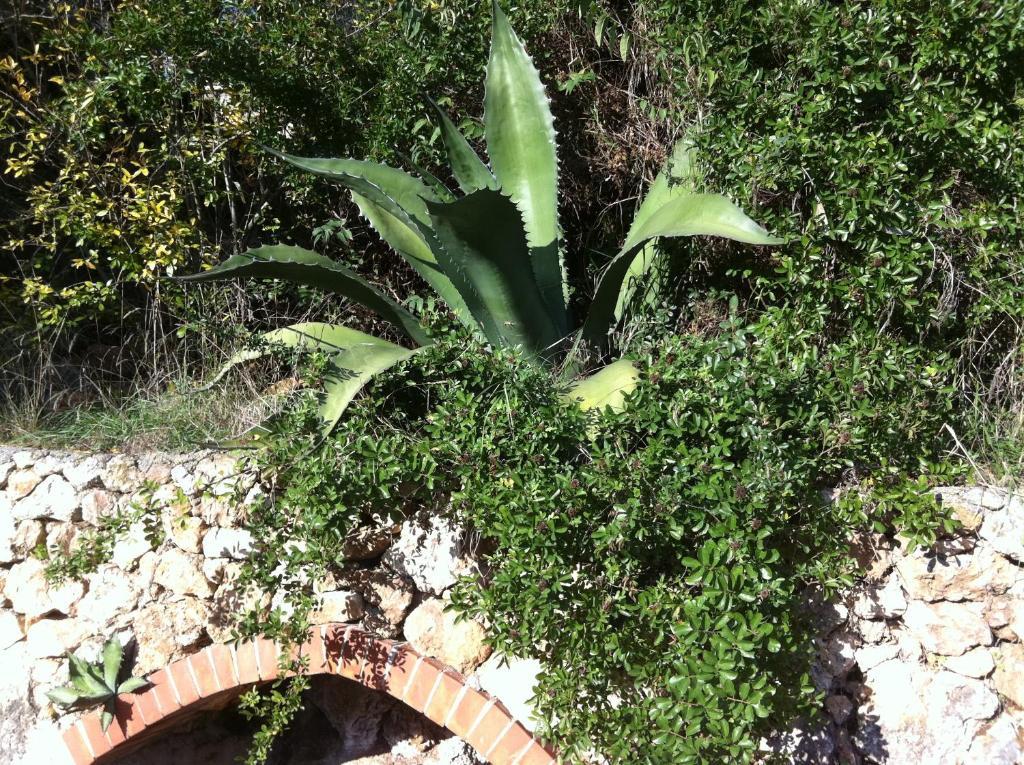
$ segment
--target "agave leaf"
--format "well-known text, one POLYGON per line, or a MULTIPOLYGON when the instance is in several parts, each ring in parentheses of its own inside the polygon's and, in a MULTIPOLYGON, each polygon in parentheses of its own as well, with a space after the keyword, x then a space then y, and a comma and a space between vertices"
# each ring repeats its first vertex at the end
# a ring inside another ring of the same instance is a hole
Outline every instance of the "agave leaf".
MULTIPOLYGON (((362 213, 381 237, 418 272, 452 310, 462 323, 475 331, 478 327, 462 296, 443 271, 439 269, 431 247, 420 231, 366 197, 353 191, 352 197, 362 213)), ((440 245, 431 237, 432 247, 440 250, 440 245)))
POLYGON ((122 682, 121 684, 117 689, 117 694, 125 694, 130 693, 147 686, 150 684, 146 678, 142 677, 131 677, 122 682))
POLYGON ((443 246, 438 254, 441 266, 463 296, 485 335, 492 343, 523 347, 527 353, 540 357, 562 338, 548 315, 534 274, 527 265, 528 250, 520 212, 509 198, 494 190, 482 189, 449 204, 428 203, 435 230, 443 246))
POLYGON ((538 72, 498 4, 494 0, 492 42, 485 83, 485 131, 488 153, 500 188, 510 196, 522 213, 533 269, 552 320, 563 332, 567 322, 568 285, 558 243, 560 237, 557 203, 557 170, 556 137, 552 115, 538 72))
POLYGON ((411 356, 419 350, 409 350, 375 337, 351 330, 346 331, 362 336, 362 341, 353 343, 334 356, 334 368, 328 375, 325 385, 324 397, 319 411, 324 423, 324 432, 328 433, 334 428, 352 399, 371 378, 411 356))
POLYGON ((240 364, 270 355, 274 346, 280 346, 300 350, 322 350, 332 355, 344 350, 349 344, 360 342, 364 337, 379 342, 387 342, 338 325, 316 322, 303 322, 263 333, 259 336, 263 347, 246 349, 236 352, 228 359, 209 383, 199 390, 207 390, 220 380, 232 369, 240 364))
POLYGON ((123 656, 123 648, 116 635, 105 643, 102 650, 103 676, 103 680, 108 689, 112 691, 117 688, 117 677, 119 673, 123 656))
POLYGON ((104 708, 101 714, 101 728, 103 732, 106 732, 114 718, 114 715, 110 708, 104 708))
MULTIPOLYGON (((626 239, 625 247, 631 247, 636 234, 651 216, 666 203, 687 194, 696 192, 702 176, 697 164, 695 145, 689 137, 684 137, 675 144, 670 158, 649 189, 647 194, 637 209, 626 239)), ((664 270, 665 265, 662 252, 658 249, 655 241, 648 241, 634 257, 623 280, 615 308, 615 321, 620 320, 636 292, 645 282, 650 283, 651 277, 664 270)), ((657 294, 657 285, 651 285, 647 297, 657 294)))
POLYGON ((99 669, 94 667, 74 654, 68 656, 70 665, 69 674, 71 684, 80 694, 83 698, 90 699, 104 698, 111 693, 111 689, 106 687, 99 669))
POLYGON ((395 149, 396 155, 405 163, 414 170, 442 201, 452 201, 455 197, 450 188, 435 175, 418 163, 405 153, 395 149))
POLYGON ((568 398, 577 401, 582 410, 610 407, 613 411, 618 412, 622 410, 626 395, 635 389, 639 374, 634 364, 628 359, 620 359, 595 373, 573 384, 568 394, 568 398))
POLYGON ((80 698, 80 694, 76 689, 69 687, 59 687, 47 692, 46 695, 51 701, 62 706, 69 706, 77 702, 80 698))
POLYGON ((648 216, 631 234, 630 241, 612 260, 601 275, 596 292, 580 335, 581 339, 603 347, 608 331, 615 325, 615 309, 624 279, 634 258, 647 241, 655 237, 706 235, 717 236, 751 244, 766 245, 782 244, 785 240, 774 237, 743 213, 741 209, 724 196, 716 194, 685 194, 669 201, 648 216))
POLYGON ((467 194, 483 188, 497 189, 497 182, 493 175, 443 109, 427 96, 426 99, 437 115, 440 125, 441 136, 446 149, 453 174, 462 191, 467 194))
POLYGON ((402 329, 412 340, 421 345, 429 342, 429 337, 414 315, 382 293, 353 271, 330 259, 311 251, 295 246, 276 245, 262 247, 229 258, 222 263, 207 271, 183 278, 184 280, 201 282, 239 277, 275 278, 330 291, 356 301, 402 329))
POLYGON ((310 158, 291 155, 267 148, 268 152, 295 166, 321 176, 337 181, 347 188, 371 199, 395 215, 403 213, 419 224, 430 226, 424 200, 437 201, 438 197, 425 183, 402 170, 378 163, 360 160, 340 158, 310 158))

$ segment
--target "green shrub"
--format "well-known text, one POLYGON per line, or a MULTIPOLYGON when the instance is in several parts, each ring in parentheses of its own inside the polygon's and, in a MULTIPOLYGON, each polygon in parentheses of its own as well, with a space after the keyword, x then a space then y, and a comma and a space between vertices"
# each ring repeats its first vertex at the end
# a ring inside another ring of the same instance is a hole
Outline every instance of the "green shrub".
POLYGON ((469 336, 441 340, 368 389, 326 443, 295 435, 316 424, 314 408, 298 408, 263 458, 278 469, 284 500, 253 518, 266 545, 249 574, 271 591, 284 585, 282 561, 328 570, 341 564, 339 539, 356 523, 402 518, 417 508, 453 513, 479 533, 487 571, 484 581, 464 581, 455 592, 455 607, 488 620, 494 646, 512 655, 537 656, 544 666, 536 700, 546 736, 576 762, 590 749, 623 763, 748 761, 758 736, 815 701, 807 673, 812 646, 804 604, 809 587, 829 592, 851 580, 847 540, 872 522, 888 534, 900 527, 922 542, 943 529, 939 510, 926 492, 930 480, 949 480, 948 470, 932 461, 942 442, 936 435, 949 409, 949 377, 908 360, 894 343, 861 344, 849 339, 833 342, 826 365, 812 338, 768 317, 751 325, 733 313, 707 335, 669 335, 657 324, 632 344, 642 378, 621 412, 582 411, 568 404, 547 373, 511 351, 489 353, 469 336), (862 491, 855 478, 868 465, 882 493, 862 491), (870 402, 879 390, 891 394, 892 408, 880 408, 870 402), (840 486, 842 501, 830 502, 822 492, 840 486), (302 550, 288 544, 289 537, 305 541, 302 550))

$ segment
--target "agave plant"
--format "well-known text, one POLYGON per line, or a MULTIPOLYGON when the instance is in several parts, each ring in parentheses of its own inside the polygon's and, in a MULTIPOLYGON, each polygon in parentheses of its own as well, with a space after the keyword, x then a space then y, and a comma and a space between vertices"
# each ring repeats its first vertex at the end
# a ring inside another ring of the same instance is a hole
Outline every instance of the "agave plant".
POLYGON ((63 707, 72 708, 83 708, 102 704, 104 708, 101 717, 102 730, 106 731, 114 717, 117 695, 132 692, 148 685, 148 680, 140 677, 128 677, 119 683, 123 658, 123 648, 116 636, 104 644, 99 662, 90 663, 73 654, 69 655, 69 672, 70 686, 56 688, 46 693, 51 701, 63 707))
MULTIPOLYGON (((586 314, 577 322, 571 315, 557 200, 558 164, 553 119, 538 72, 495 0, 490 54, 486 72, 484 114, 488 166, 444 112, 432 102, 458 191, 448 188, 434 176, 421 172, 422 177, 389 166, 355 159, 306 158, 269 150, 280 159, 345 186, 371 226, 431 287, 461 322, 495 346, 515 347, 539 364, 558 366, 569 352, 587 344, 608 352, 609 338, 633 295, 657 269, 660 256, 653 245, 657 238, 708 235, 761 245, 780 244, 725 196, 696 192, 691 147, 682 142, 637 209, 624 244, 602 272, 586 314)), ((416 316, 342 264, 300 247, 277 245, 250 250, 188 280, 201 281, 239 277, 278 278, 334 292, 368 307, 407 335, 411 349, 342 326, 319 323, 298 324, 266 334, 267 340, 295 347, 326 351, 333 359, 335 373, 328 377, 321 411, 327 428, 333 427, 354 395, 372 376, 400 362, 431 342, 416 316)), ((634 386, 637 373, 630 361, 622 359, 571 386, 571 395, 584 407, 621 404, 625 392, 634 386)), ((230 360, 228 367, 257 354, 248 351, 230 360)))

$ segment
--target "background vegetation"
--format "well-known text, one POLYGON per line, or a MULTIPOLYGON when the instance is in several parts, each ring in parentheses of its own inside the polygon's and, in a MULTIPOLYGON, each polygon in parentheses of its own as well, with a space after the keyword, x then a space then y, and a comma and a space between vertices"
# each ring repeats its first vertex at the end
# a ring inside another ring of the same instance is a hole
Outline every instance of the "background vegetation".
MULTIPOLYGON (((419 506, 456 513, 475 526, 491 566, 486 589, 467 582, 457 605, 489 618, 495 644, 513 653, 540 650, 548 668, 537 703, 566 753, 603 752, 619 761, 662 763, 747 758, 766 723, 808 705, 806 626, 797 607, 808 586, 835 587, 849 574, 846 538, 866 526, 923 540, 942 531, 941 516, 924 492, 966 468, 1011 483, 1021 468, 1024 136, 1024 4, 1016 0, 805 2, 799 0, 527 1, 512 4, 509 14, 548 83, 562 149, 562 217, 582 299, 602 264, 592 247, 622 236, 635 198, 683 131, 693 136, 705 165, 707 190, 723 191, 789 245, 767 251, 703 241, 676 243, 668 291, 621 339, 643 363, 644 377, 630 409, 595 421, 561 404, 556 391, 513 355, 489 356, 457 336, 369 389, 336 436, 297 460, 313 440, 273 441, 265 458, 284 483, 285 501, 252 522, 304 536, 316 565, 337 566, 336 540, 350 525, 419 506), (840 486, 839 501, 827 505, 819 492, 840 486)), ((117 403, 136 388, 129 411, 160 412, 159 396, 217 364, 236 342, 224 327, 338 315, 366 329, 368 320, 347 306, 315 301, 272 285, 252 296, 228 288, 183 288, 165 277, 267 241, 301 243, 354 265, 403 300, 419 290, 415 277, 379 246, 340 191, 268 161, 255 144, 286 145, 297 153, 396 159, 400 153, 436 170, 439 143, 419 100, 420 89, 441 97, 468 135, 477 136, 489 12, 484 3, 456 0, 351 3, 158 1, 21 6, 3 22, 0 217, 0 317, 4 389, 19 423, 42 423, 71 439, 124 418, 83 408, 98 398, 117 403)), ((285 421, 300 430, 309 423, 308 394, 298 393, 285 421)), ((249 574, 273 587, 274 549, 249 574)), ((258 376, 231 395, 248 402, 264 391, 258 376)), ((208 425, 222 434, 240 424, 225 412, 208 425)))

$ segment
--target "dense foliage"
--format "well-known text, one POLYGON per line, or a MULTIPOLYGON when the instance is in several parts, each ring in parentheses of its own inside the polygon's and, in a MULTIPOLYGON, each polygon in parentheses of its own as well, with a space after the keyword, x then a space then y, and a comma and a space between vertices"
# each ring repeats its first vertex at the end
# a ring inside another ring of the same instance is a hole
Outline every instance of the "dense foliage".
MULTIPOLYGON (((982 467, 998 458, 993 444, 1020 451, 1022 287, 1024 4, 1007 2, 655 0, 540 3, 529 1, 508 8, 552 95, 566 198, 559 213, 571 248, 572 305, 585 304, 603 265, 594 244, 623 240, 632 205, 611 202, 640 192, 685 127, 706 168, 701 190, 724 190, 788 245, 768 252, 704 241, 671 245, 670 298, 645 301, 655 319, 628 324, 616 342, 638 360, 642 379, 624 412, 599 414, 568 407, 549 375, 509 352, 494 353, 436 321, 439 342, 364 391, 333 438, 321 443, 313 399, 303 392, 261 459, 284 488, 283 500, 252 516, 266 543, 248 576, 303 607, 310 599, 285 568, 338 566, 338 540, 351 525, 425 509, 456 514, 473 526, 490 569, 485 580, 461 586, 457 606, 488 618, 496 646, 545 660, 538 704, 549 730, 568 756, 595 751, 617 762, 745 761, 761 730, 811 702, 804 675, 810 646, 802 604, 805 588, 839 586, 850 571, 845 542, 866 526, 927 541, 943 523, 925 491, 929 482, 954 479, 944 461, 967 448, 982 467)), ((122 4, 99 24, 93 15, 16 44, 2 74, 11 97, 0 106, 5 186, 4 322, 92 320, 110 337, 107 289, 132 306, 147 304, 120 286, 146 283, 187 259, 213 261, 259 242, 289 240, 344 259, 399 300, 420 289, 412 275, 377 249, 347 203, 300 177, 272 178, 252 143, 287 136, 297 152, 390 159, 395 147, 435 170, 439 142, 422 116, 419 88, 439 95, 471 142, 483 136, 478 111, 489 9, 470 0, 359 2, 340 20, 335 6, 299 0, 237 3, 156 1, 122 4), (146 226, 139 211, 161 203, 169 213, 146 226)), ((278 617, 247 620, 244 629, 282 630, 278 617)))
POLYGON ((950 408, 948 378, 909 359, 891 342, 864 347, 854 338, 830 345, 831 364, 823 364, 812 337, 777 322, 774 315, 751 325, 732 313, 705 336, 664 336, 660 326, 632 347, 643 374, 622 412, 584 412, 567 403, 547 373, 510 352, 490 352, 466 336, 433 345, 355 404, 328 443, 293 436, 316 422, 314 408, 298 407, 267 455, 285 489, 282 504, 264 509, 253 521, 268 542, 250 573, 271 592, 286 588, 290 571, 341 567, 339 539, 355 524, 393 519, 416 509, 452 513, 479 533, 486 566, 483 581, 466 581, 457 592, 455 606, 488 620, 493 643, 508 654, 539 657, 545 664, 536 699, 552 738, 566 755, 600 752, 619 762, 745 761, 760 734, 814 700, 806 672, 812 650, 805 607, 808 587, 827 591, 849 580, 848 541, 859 528, 902 529, 922 541, 942 530, 937 506, 923 492, 930 480, 949 479, 948 471, 921 458, 939 445, 938 431, 950 408), (885 390, 895 408, 877 408, 868 392, 885 390), (856 478, 868 469, 879 491, 856 478), (838 485, 843 492, 834 502, 828 492, 838 485))

